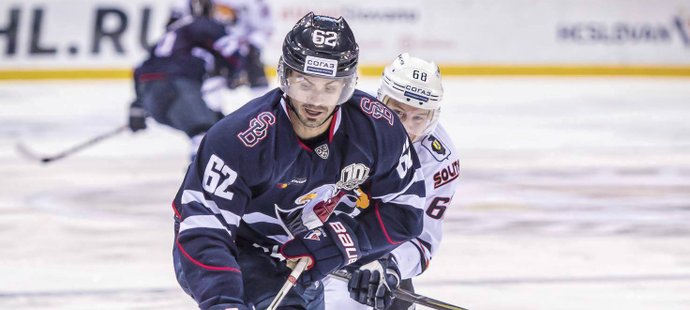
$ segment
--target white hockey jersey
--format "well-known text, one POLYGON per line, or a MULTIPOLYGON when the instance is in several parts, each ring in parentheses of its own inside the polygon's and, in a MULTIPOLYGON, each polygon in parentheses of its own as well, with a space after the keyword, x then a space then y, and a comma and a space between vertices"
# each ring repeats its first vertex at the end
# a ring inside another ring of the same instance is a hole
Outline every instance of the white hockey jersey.
POLYGON ((425 202, 424 227, 420 236, 402 244, 392 252, 398 263, 402 278, 411 278, 420 274, 425 271, 433 255, 439 247, 442 237, 442 222, 457 187, 460 173, 460 162, 456 149, 444 128, 439 124, 433 132, 414 143, 414 147, 418 155, 425 179, 427 197, 425 202))
MULTIPOLYGON (((403 279, 412 278, 422 273, 428 266, 431 258, 438 248, 442 238, 442 222, 459 182, 459 157, 453 143, 440 123, 433 132, 413 144, 418 156, 425 179, 426 194, 423 231, 418 237, 402 244, 391 252, 395 257, 403 279)), ((325 299, 325 309, 340 309, 363 310, 372 309, 371 307, 361 304, 350 298, 346 282, 330 276, 323 280, 325 299)))

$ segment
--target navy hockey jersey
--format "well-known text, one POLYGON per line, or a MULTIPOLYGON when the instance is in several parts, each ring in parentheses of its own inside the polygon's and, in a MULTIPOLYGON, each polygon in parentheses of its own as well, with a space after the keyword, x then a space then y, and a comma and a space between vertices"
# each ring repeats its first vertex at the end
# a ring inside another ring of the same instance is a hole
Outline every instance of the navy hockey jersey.
POLYGON ((213 61, 219 58, 221 64, 233 72, 238 70, 241 65, 242 58, 239 54, 238 50, 240 46, 239 38, 234 37, 223 24, 205 17, 184 16, 168 26, 168 30, 149 52, 149 57, 137 70, 138 77, 143 81, 168 77, 184 77, 200 81, 202 80, 207 69, 212 67, 213 61))
POLYGON ((417 156, 400 122, 389 109, 367 94, 357 91, 350 100, 336 109, 327 135, 322 142, 306 144, 298 138, 292 129, 282 91, 275 89, 245 105, 216 124, 208 132, 177 194, 173 205, 178 225, 176 245, 185 258, 182 263, 186 279, 197 302, 206 306, 223 302, 242 302, 243 293, 241 268, 236 261, 237 250, 234 239, 246 240, 273 252, 290 238, 276 212, 276 208, 287 210, 298 208, 300 198, 318 188, 329 184, 348 190, 357 189, 367 194, 370 203, 358 207, 347 214, 358 219, 354 229, 359 241, 362 263, 373 260, 390 251, 403 242, 417 236, 421 231, 425 192, 424 181, 417 156))

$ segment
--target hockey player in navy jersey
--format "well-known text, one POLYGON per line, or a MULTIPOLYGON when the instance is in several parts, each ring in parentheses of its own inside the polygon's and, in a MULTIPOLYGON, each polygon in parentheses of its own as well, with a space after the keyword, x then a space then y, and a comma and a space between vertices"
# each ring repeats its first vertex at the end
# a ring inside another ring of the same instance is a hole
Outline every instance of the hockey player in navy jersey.
POLYGON ((376 262, 359 270, 354 270, 349 283, 330 277, 324 280, 325 287, 326 307, 330 309, 410 309, 414 306, 407 302, 393 299, 390 291, 399 286, 409 291, 413 291, 412 278, 424 272, 440 244, 442 236, 442 220, 457 187, 459 174, 459 157, 448 134, 438 122, 443 91, 439 68, 434 64, 405 53, 400 55, 384 70, 377 97, 398 115, 408 134, 419 157, 421 166, 426 179, 426 196, 423 232, 420 236, 402 244, 389 254, 376 262))
MULTIPOLYGON (((268 89, 268 83, 262 58, 262 51, 268 42, 273 31, 274 25, 270 7, 264 0, 200 0, 208 1, 214 5, 224 7, 228 13, 234 15, 234 22, 228 25, 241 41, 246 48, 246 55, 242 72, 228 72, 221 66, 217 66, 211 70, 209 78, 204 81, 204 95, 207 103, 217 106, 222 105, 223 98, 222 91, 227 88, 233 89, 245 85, 249 85, 253 98, 264 94, 268 89)), ((177 0, 171 11, 170 22, 191 13, 190 12, 199 0, 177 0)))
POLYGON ((227 30, 225 26, 234 17, 225 15, 222 7, 213 5, 207 0, 195 0, 194 13, 181 17, 168 25, 167 31, 150 51, 149 56, 135 71, 134 75, 137 98, 131 106, 129 112, 129 125, 131 130, 135 132, 146 128, 145 118, 150 115, 158 122, 182 131, 191 139, 193 156, 202 137, 209 128, 220 119, 223 115, 208 108, 203 99, 201 90, 203 78, 207 71, 205 59, 221 59, 221 65, 232 71, 240 71, 243 57, 239 51, 241 45, 240 40, 227 30))
POLYGON ((181 287, 204 309, 263 309, 270 304, 290 273, 287 262, 305 258, 309 260, 308 269, 301 274, 296 285, 283 299, 281 306, 290 309, 323 309, 323 286, 320 281, 328 274, 345 266, 371 262, 421 233, 425 188, 418 159, 402 124, 392 111, 373 97, 355 89, 359 49, 352 32, 345 20, 309 13, 299 21, 285 37, 278 67, 279 87, 249 102, 214 125, 205 136, 174 200, 175 236, 173 255, 176 274, 181 287))

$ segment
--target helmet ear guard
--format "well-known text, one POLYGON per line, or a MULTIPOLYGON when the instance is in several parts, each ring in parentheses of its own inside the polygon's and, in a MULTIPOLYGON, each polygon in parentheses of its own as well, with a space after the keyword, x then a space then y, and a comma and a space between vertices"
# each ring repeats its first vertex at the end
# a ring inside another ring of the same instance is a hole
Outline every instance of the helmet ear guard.
POLYGON ((438 121, 440 113, 440 102, 443 96, 443 92, 440 70, 434 62, 428 62, 419 58, 413 57, 406 52, 397 56, 395 60, 384 69, 377 95, 378 100, 386 104, 391 99, 402 104, 419 109, 430 110, 429 124, 424 132, 425 135, 433 131, 438 121))
POLYGON ((357 69, 359 49, 353 33, 346 21, 341 17, 336 19, 328 16, 316 15, 311 11, 301 19, 287 34, 283 42, 282 53, 278 66, 278 74, 283 92, 287 93, 289 87, 288 76, 291 71, 314 77, 342 80, 344 88, 337 103, 342 104, 352 96, 357 79, 357 69))

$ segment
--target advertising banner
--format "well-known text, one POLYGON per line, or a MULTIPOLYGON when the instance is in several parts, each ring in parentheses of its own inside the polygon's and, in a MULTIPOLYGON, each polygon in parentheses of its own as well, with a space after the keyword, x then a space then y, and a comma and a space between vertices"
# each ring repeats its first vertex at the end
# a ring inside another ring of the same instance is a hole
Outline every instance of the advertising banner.
MULTIPOLYGON (((269 69, 274 68, 280 55, 280 45, 285 34, 306 12, 345 17, 353 29, 360 45, 362 70, 364 74, 375 74, 401 51, 436 61, 448 74, 558 74, 564 72, 587 74, 637 72, 641 74, 690 75, 690 3, 684 0, 645 1, 641 0, 579 1, 556 0, 550 1, 517 0, 509 1, 447 0, 372 1, 354 0, 272 0, 268 2, 275 30, 263 53, 263 58, 269 69)), ((0 2, 0 78, 60 77, 66 74, 75 77, 126 77, 132 68, 146 57, 146 50, 163 34, 174 0, 139 0, 117 1, 93 0, 10 0, 0 2)))

